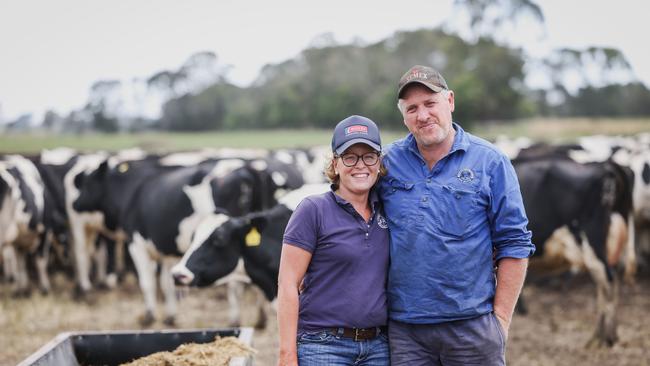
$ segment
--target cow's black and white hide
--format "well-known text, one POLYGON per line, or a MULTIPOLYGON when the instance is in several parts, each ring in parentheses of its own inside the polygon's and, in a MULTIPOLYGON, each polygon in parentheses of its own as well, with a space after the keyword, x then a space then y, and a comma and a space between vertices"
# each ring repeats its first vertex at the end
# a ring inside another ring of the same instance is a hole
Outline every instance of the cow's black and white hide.
POLYGON ((37 271, 39 286, 42 292, 47 293, 51 290, 47 269, 50 243, 47 228, 52 226, 51 198, 42 181, 39 173, 34 163, 30 160, 18 155, 7 155, 0 164, 0 179, 4 188, 0 228, 0 246, 13 246, 13 250, 3 249, 6 253, 2 257, 15 258, 9 268, 14 271, 13 276, 15 281, 14 294, 24 296, 30 294, 28 267, 28 259, 33 258, 37 271))
POLYGON ((529 228, 533 234, 532 240, 537 249, 530 263, 529 272, 534 273, 564 270, 576 271, 586 269, 596 284, 597 296, 598 322, 591 344, 611 345, 617 341, 616 307, 618 300, 618 277, 615 268, 625 250, 615 249, 621 245, 629 245, 629 240, 613 240, 608 243, 608 236, 613 226, 612 213, 631 208, 630 188, 618 170, 608 163, 579 164, 569 159, 541 158, 513 162, 520 182, 522 195, 529 221, 529 228), (628 194, 627 199, 616 195, 624 191, 628 194))
POLYGON ((262 160, 222 159, 204 161, 195 166, 183 167, 164 165, 154 161, 144 161, 133 163, 123 162, 115 166, 105 163, 83 179, 81 194, 74 207, 81 211, 98 211, 103 213, 106 221, 124 232, 129 243, 128 249, 139 276, 139 282, 145 298, 146 313, 141 317, 142 324, 147 325, 154 321, 156 282, 155 275, 159 272, 159 281, 166 300, 166 324, 172 324, 177 310, 177 306, 173 283, 169 270, 182 254, 189 248, 198 226, 204 220, 215 220, 218 212, 225 211, 232 214, 239 215, 274 204, 275 192, 279 187, 272 175, 276 172, 269 169, 269 164, 262 160))

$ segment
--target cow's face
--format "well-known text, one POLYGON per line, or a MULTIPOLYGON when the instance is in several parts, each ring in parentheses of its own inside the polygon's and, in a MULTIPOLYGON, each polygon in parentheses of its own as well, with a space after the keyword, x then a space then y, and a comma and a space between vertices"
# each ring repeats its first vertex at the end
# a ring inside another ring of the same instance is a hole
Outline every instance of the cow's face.
POLYGON ((102 199, 104 197, 105 179, 108 168, 106 161, 99 165, 99 167, 91 173, 87 174, 82 172, 76 175, 74 179, 75 186, 79 191, 80 193, 78 197, 73 203, 73 207, 76 211, 83 212, 100 211, 102 199))
POLYGON ((208 220, 204 220, 195 233, 195 239, 191 247, 178 264, 173 267, 172 274, 177 285, 185 285, 202 287, 211 285, 216 281, 232 272, 235 268, 241 253, 241 245, 247 233, 251 230, 253 224, 249 218, 234 218, 223 214, 219 214, 208 220), (201 232, 215 228, 206 235, 201 232))

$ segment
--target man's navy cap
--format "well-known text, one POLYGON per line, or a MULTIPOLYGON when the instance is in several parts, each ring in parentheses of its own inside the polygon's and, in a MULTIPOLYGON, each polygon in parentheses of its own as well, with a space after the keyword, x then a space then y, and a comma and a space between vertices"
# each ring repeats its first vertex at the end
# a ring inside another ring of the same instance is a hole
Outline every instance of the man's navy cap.
POLYGON ((376 124, 368 118, 356 115, 352 115, 339 122, 335 128, 332 139, 332 151, 339 155, 343 153, 346 149, 355 144, 360 143, 366 144, 377 151, 381 152, 381 142, 379 130, 376 124))

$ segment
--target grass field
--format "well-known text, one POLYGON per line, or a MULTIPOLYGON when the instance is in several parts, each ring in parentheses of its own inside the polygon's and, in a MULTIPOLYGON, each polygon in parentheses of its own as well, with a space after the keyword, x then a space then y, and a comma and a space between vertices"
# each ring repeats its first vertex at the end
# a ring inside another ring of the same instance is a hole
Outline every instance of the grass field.
MULTIPOLYGON (((172 133, 154 132, 134 134, 93 134, 71 135, 31 134, 0 134, 0 152, 9 153, 34 153, 44 149, 59 147, 68 147, 83 151, 106 150, 112 151, 126 148, 139 147, 149 151, 171 151, 196 149, 209 147, 258 148, 302 147, 330 144, 331 130, 251 130, 249 131, 202 132, 196 133, 172 133)), ((630 135, 642 132, 650 132, 650 118, 640 119, 597 119, 574 118, 570 119, 539 119, 525 120, 509 123, 479 123, 470 131, 479 136, 491 139, 501 134, 512 137, 526 136, 535 140, 554 141, 569 141, 579 136, 599 134, 618 135, 630 135)), ((405 128, 399 131, 382 131, 383 142, 387 143, 404 136, 407 132, 405 128)))

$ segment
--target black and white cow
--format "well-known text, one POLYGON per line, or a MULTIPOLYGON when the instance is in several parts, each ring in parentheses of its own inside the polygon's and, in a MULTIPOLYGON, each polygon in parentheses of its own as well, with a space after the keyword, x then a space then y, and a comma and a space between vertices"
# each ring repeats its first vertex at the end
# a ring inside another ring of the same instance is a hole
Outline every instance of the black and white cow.
POLYGON ((251 222, 251 226, 259 231, 260 238, 251 238, 243 235, 244 231, 239 231, 238 236, 231 234, 231 241, 226 241, 218 239, 224 236, 223 232, 230 233, 230 229, 223 229, 223 223, 229 220, 242 220, 241 218, 224 218, 210 222, 204 222, 194 239, 190 248, 183 257, 172 269, 172 274, 177 285, 204 287, 209 286, 233 271, 239 259, 243 260, 245 271, 251 279, 253 283, 259 287, 268 301, 275 307, 275 299, 277 295, 277 281, 284 230, 291 215, 302 199, 310 195, 326 192, 329 188, 329 184, 306 184, 300 188, 290 192, 278 200, 278 204, 271 209, 252 213, 243 218, 244 222, 251 222))
POLYGON ((222 211, 237 215, 271 206, 275 203, 274 193, 279 186, 276 182, 279 177, 284 177, 283 173, 268 168, 274 164, 264 159, 245 160, 241 159, 221 159, 204 161, 194 166, 183 167, 162 165, 160 161, 148 160, 137 162, 122 162, 114 166, 107 162, 101 164, 97 170, 84 178, 81 187, 81 194, 75 203, 74 208, 81 211, 102 212, 108 225, 123 230, 129 242, 128 249, 138 273, 140 286, 144 294, 146 311, 140 322, 145 325, 153 323, 156 303, 156 271, 160 271, 159 281, 166 300, 166 324, 173 324, 177 308, 174 285, 169 269, 190 246, 193 237, 200 223, 206 220, 218 220, 222 211))
POLYGON ((49 251, 48 228, 52 226, 51 221, 51 198, 34 163, 30 160, 20 155, 7 155, 0 164, 0 177, 3 194, 2 205, 0 216, 0 246, 13 246, 13 250, 5 248, 3 257, 11 258, 15 256, 12 266, 14 270, 15 282, 14 294, 19 295, 26 295, 30 293, 27 266, 28 257, 34 257, 41 291, 47 293, 51 290, 47 269, 49 251))
POLYGON ((302 174, 303 179, 306 184, 314 184, 325 183, 327 180, 324 171, 328 159, 331 155, 331 148, 327 146, 315 146, 315 147, 299 149, 278 149, 270 152, 270 156, 288 165, 296 166, 302 174))
POLYGON ((608 235, 617 230, 613 230, 612 213, 619 211, 627 212, 631 210, 631 187, 624 174, 614 164, 608 163, 581 164, 565 158, 536 158, 512 161, 520 182, 523 199, 537 251, 530 262, 529 271, 533 273, 554 270, 574 270, 586 269, 596 284, 598 297, 598 326, 590 343, 600 345, 611 345, 617 341, 616 307, 618 294, 618 279, 616 268, 626 250, 620 249, 620 245, 630 245, 625 235, 619 240, 608 240, 608 235))
MULTIPOLYGON (((94 153, 82 154, 70 149, 61 148, 52 150, 44 150, 40 156, 39 167, 45 183, 53 194, 54 198, 55 212, 66 220, 65 237, 65 249, 70 253, 75 272, 75 295, 83 298, 93 287, 90 277, 93 263, 100 265, 95 268, 100 283, 111 283, 110 279, 101 275, 105 272, 103 262, 106 249, 98 250, 95 245, 98 235, 104 228, 102 215, 98 213, 79 212, 73 208, 72 204, 79 195, 79 189, 75 185, 75 179, 94 169, 106 158, 107 154, 103 153, 94 153)), ((54 237, 61 237, 60 233, 54 237)))
POLYGON ((576 143, 568 144, 529 143, 516 145, 516 140, 512 141, 501 139, 501 147, 511 152, 511 158, 516 156, 516 160, 552 159, 569 160, 582 164, 591 164, 598 163, 606 165, 616 176, 617 180, 615 198, 617 202, 610 218, 612 224, 609 233, 609 241, 618 241, 618 247, 612 244, 608 246, 614 250, 624 250, 622 256, 626 283, 633 283, 637 265, 636 235, 643 226, 635 225, 634 212, 645 205, 638 193, 644 188, 639 179, 640 170, 632 162, 631 156, 636 156, 639 145, 633 138, 616 136, 595 135, 580 137, 576 143), (513 145, 518 147, 513 149, 513 145))
POLYGON ((5 244, 13 241, 17 234, 17 227, 15 224, 15 206, 18 200, 15 189, 16 183, 14 178, 6 170, 5 163, 0 161, 0 246, 1 250, 0 254, 3 259, 3 271, 4 279, 9 282, 14 282, 18 270, 16 260, 15 252, 13 245, 5 244))

